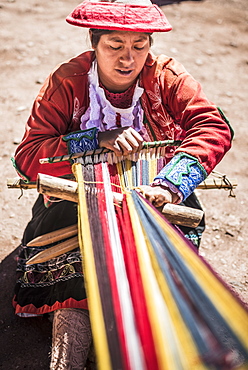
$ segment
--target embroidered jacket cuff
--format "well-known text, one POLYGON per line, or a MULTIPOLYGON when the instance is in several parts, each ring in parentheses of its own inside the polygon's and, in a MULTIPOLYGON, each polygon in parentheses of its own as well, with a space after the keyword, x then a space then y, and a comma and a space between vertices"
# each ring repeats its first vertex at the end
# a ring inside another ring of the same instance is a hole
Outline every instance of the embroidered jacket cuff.
POLYGON ((207 176, 207 172, 205 170, 200 164, 196 158, 189 155, 185 153, 179 153, 174 156, 170 162, 161 170, 159 174, 155 177, 154 182, 159 179, 165 180, 173 185, 181 192, 183 196, 184 201, 194 190, 207 176))
POLYGON ((85 130, 82 130, 70 133, 67 135, 63 137, 63 140, 67 142, 67 145, 69 154, 82 152, 94 150, 98 148, 98 144, 97 135, 99 130, 96 127, 85 130))

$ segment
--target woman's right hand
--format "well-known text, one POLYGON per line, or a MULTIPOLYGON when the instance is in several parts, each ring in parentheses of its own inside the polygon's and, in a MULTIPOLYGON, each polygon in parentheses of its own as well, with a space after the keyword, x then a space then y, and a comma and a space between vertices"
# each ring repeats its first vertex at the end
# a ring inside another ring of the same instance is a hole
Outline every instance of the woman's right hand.
POLYGON ((108 131, 100 132, 98 134, 98 140, 99 146, 112 150, 118 156, 125 156, 130 154, 135 153, 141 150, 143 141, 144 141, 140 134, 131 127, 122 127, 117 129, 108 131))

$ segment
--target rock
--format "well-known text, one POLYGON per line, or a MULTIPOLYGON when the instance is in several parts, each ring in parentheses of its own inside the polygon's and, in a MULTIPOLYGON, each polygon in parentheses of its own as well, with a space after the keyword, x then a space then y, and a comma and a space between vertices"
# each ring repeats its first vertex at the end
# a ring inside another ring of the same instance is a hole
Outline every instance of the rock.
POLYGON ((14 138, 13 143, 15 145, 19 145, 21 141, 21 139, 19 138, 14 138))
POLYGON ((199 66, 203 65, 203 60, 199 58, 198 58, 195 60, 195 64, 199 66))
POLYGON ((16 109, 18 113, 19 113, 26 110, 28 108, 25 106, 20 106, 16 109))
POLYGON ((170 49, 170 52, 174 54, 177 54, 178 52, 178 50, 177 49, 173 47, 173 48, 170 49))
POLYGON ((43 84, 44 83, 44 79, 43 78, 39 78, 34 82, 37 84, 43 84))
POLYGON ((232 41, 229 43, 229 46, 236 48, 238 48, 238 44, 236 42, 232 41))

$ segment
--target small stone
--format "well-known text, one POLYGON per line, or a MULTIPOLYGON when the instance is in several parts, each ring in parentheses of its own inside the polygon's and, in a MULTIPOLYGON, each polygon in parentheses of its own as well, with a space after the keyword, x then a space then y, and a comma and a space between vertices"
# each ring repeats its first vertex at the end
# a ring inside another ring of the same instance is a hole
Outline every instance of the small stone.
POLYGON ((212 229, 214 231, 218 231, 220 229, 219 226, 213 226, 212 229))
POLYGON ((19 145, 21 141, 20 138, 14 138, 13 143, 15 145, 19 145))
POLYGON ((214 54, 212 50, 211 49, 207 49, 205 52, 207 55, 212 56, 214 54))
POLYGON ((20 106, 17 108, 17 112, 21 112, 27 109, 27 107, 25 106, 20 106))
POLYGON ((203 63, 202 59, 198 58, 195 60, 195 64, 199 66, 203 65, 203 63))
POLYGON ((38 78, 35 82, 37 84, 43 84, 44 80, 42 78, 38 78))

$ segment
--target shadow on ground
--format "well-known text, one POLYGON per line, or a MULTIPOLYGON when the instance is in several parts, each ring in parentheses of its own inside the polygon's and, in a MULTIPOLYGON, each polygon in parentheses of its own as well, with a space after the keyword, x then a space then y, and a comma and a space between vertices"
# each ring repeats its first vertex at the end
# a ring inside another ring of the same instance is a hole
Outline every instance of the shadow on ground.
POLYGON ((0 340, 0 369, 6 370, 21 369, 34 370, 32 369, 49 370, 49 353, 51 346, 51 323, 48 319, 43 317, 33 318, 20 318, 15 315, 12 305, 12 300, 15 282, 16 256, 17 258, 19 247, 4 259, 0 265, 0 340))

